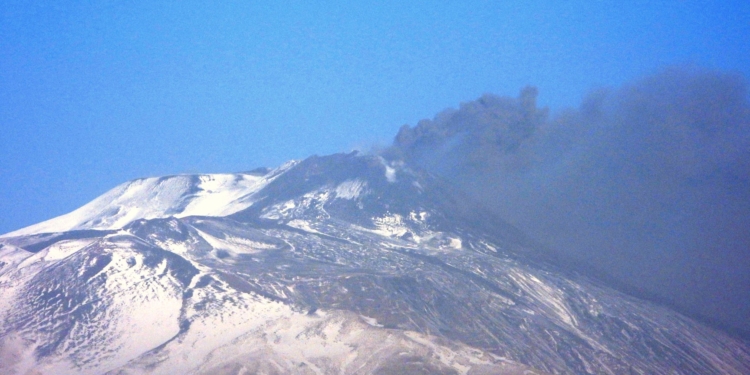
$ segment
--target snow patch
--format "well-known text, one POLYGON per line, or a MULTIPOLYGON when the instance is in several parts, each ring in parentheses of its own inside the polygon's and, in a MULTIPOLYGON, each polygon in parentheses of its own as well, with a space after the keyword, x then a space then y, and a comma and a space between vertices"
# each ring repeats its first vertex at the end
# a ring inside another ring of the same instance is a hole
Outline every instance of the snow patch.
POLYGON ((322 215, 327 218, 328 215, 324 207, 327 202, 331 199, 333 192, 326 189, 321 189, 309 192, 295 199, 287 201, 265 208, 259 218, 277 220, 303 217, 308 211, 314 211, 316 216, 322 215))
POLYGON ((226 251, 235 255, 240 254, 254 254, 265 250, 277 248, 277 245, 252 240, 244 238, 229 235, 225 235, 225 238, 218 238, 202 231, 195 229, 198 233, 210 246, 216 250, 221 250, 226 251))
POLYGON ((263 176, 244 174, 226 174, 180 175, 165 177, 136 179, 118 186, 76 210, 67 214, 12 232, 0 236, 1 237, 12 237, 40 233, 53 233, 85 229, 113 230, 119 229, 136 220, 163 218, 169 217, 206 216, 223 217, 245 209, 254 203, 254 194, 298 163, 289 162, 263 176))
POLYGON ((563 291, 547 284, 535 276, 519 269, 513 268, 508 274, 511 279, 522 289, 543 305, 547 307, 552 314, 556 315, 561 322, 575 330, 578 323, 575 317, 571 312, 565 300, 565 295, 563 291))
POLYGON ((412 221, 419 222, 425 222, 429 216, 430 215, 426 212, 422 211, 422 212, 411 211, 409 215, 409 216, 412 221))
POLYGON ((354 199, 358 197, 362 194, 365 189, 367 185, 366 181, 356 179, 354 180, 347 180, 338 185, 335 190, 336 197, 338 198, 350 200, 354 199))
POLYGON ((264 219, 278 220, 291 215, 292 210, 296 209, 296 204, 294 200, 288 200, 288 201, 278 204, 272 206, 266 209, 260 217, 264 219))
POLYGON ((369 317, 362 315, 360 315, 363 321, 369 325, 375 327, 384 327, 383 325, 378 323, 378 322, 375 318, 369 317))
POLYGON ((461 249, 462 247, 462 242, 461 238, 451 238, 453 237, 449 238, 449 246, 455 249, 461 249))
POLYGON ((63 259, 75 253, 85 247, 96 241, 96 239, 84 239, 82 240, 66 240, 57 242, 50 246, 46 249, 42 259, 45 261, 54 261, 63 259))
POLYGON ((402 215, 395 214, 385 216, 373 218, 373 221, 376 229, 371 232, 387 237, 400 236, 404 235, 408 232, 408 228, 405 225, 404 220, 402 215))
POLYGON ((287 223, 288 226, 302 230, 310 233, 321 234, 323 234, 313 228, 312 227, 309 222, 303 220, 295 219, 287 223))

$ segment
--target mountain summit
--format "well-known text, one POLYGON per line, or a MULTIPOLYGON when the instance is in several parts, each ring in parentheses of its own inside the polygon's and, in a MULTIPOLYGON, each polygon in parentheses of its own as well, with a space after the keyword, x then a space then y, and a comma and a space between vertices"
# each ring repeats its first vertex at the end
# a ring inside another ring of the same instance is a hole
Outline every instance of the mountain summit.
POLYGON ((542 248, 478 204, 465 199, 445 181, 401 163, 369 155, 339 154, 288 163, 278 169, 242 174, 176 176, 136 180, 122 185, 69 214, 0 236, 0 373, 165 374, 183 373, 332 374, 750 374, 750 345, 670 310, 616 291, 605 284, 557 265, 542 248))

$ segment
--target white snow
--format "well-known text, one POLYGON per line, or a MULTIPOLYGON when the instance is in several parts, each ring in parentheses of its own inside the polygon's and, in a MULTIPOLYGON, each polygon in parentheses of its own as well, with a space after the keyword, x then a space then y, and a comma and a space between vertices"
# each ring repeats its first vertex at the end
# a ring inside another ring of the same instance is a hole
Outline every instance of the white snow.
POLYGON ((571 312, 565 300, 565 295, 563 291, 553 286, 547 284, 534 275, 516 267, 509 270, 508 275, 518 286, 535 299, 542 305, 547 307, 549 311, 559 319, 559 321, 570 327, 573 331, 577 331, 577 321, 575 317, 571 312))
POLYGON ((322 188, 306 193, 300 197, 270 206, 264 209, 259 218, 276 220, 285 219, 290 219, 302 216, 311 210, 315 211, 319 218, 328 217, 328 214, 323 206, 332 198, 334 192, 327 188, 322 188))
POLYGON ((80 334, 107 337, 112 341, 107 346, 115 351, 116 355, 106 361, 112 365, 120 366, 149 349, 164 343, 179 332, 179 319, 182 306, 182 294, 177 282, 169 274, 164 272, 166 267, 166 259, 153 269, 144 264, 144 254, 132 251, 123 243, 111 243, 118 250, 112 253, 112 261, 101 272, 107 273, 104 289, 107 291, 105 298, 110 298, 103 316, 90 320, 87 326, 82 326, 80 334), (128 264, 134 259, 135 265, 128 264))
POLYGON ((350 200, 354 199, 360 196, 365 190, 367 185, 366 181, 357 179, 353 180, 347 180, 338 185, 335 190, 336 197, 338 198, 350 200))
POLYGON ((288 226, 305 231, 310 233, 321 234, 323 234, 312 227, 310 223, 304 220, 296 219, 294 219, 287 223, 288 226))
MULTIPOLYGON (((237 316, 219 322, 212 320, 209 325, 195 320, 192 326, 200 335, 189 334, 182 341, 169 343, 164 351, 169 353, 168 359, 158 365, 153 373, 213 373, 230 368, 237 368, 239 374, 249 370, 246 366, 256 369, 265 367, 269 372, 288 373, 332 374, 374 373, 382 364, 393 361, 400 355, 419 355, 434 362, 441 362, 463 374, 470 373, 474 366, 490 368, 496 373, 505 373, 505 369, 514 370, 505 363, 499 363, 487 354, 475 348, 453 343, 448 346, 439 342, 437 338, 409 331, 392 330, 363 323, 352 314, 340 311, 319 311, 313 316, 293 312, 285 305, 260 300, 242 307, 236 305, 237 316), (209 352, 204 347, 216 348, 209 352)), ((255 370, 260 373, 268 372, 255 370)))
POLYGON ((239 237, 228 235, 223 238, 216 237, 196 229, 200 236, 216 250, 223 250, 235 255, 240 254, 253 254, 265 250, 277 248, 277 246, 273 244, 261 242, 239 237))
POLYGON ((410 219, 415 222, 423 222, 429 217, 429 213, 423 211, 419 212, 413 211, 409 214, 410 219))
POLYGON ((455 249, 461 249, 462 247, 462 242, 461 238, 451 238, 453 237, 449 238, 449 246, 455 249))
POLYGON ((6 244, 0 244, 0 258, 7 265, 15 265, 19 264, 28 258, 35 254, 30 252, 23 249, 12 245, 6 244))
POLYGON ((363 316, 365 315, 360 315, 361 318, 369 325, 375 327, 384 327, 383 325, 378 323, 377 319, 371 317, 363 316))
POLYGON ((294 200, 289 200, 280 204, 274 205, 269 208, 265 209, 263 214, 259 217, 266 219, 277 220, 286 217, 291 214, 292 210, 296 209, 296 204, 294 200))
POLYGON ((381 217, 373 218, 373 223, 377 229, 370 231, 385 237, 402 236, 408 232, 408 229, 405 224, 403 216, 396 214, 388 215, 381 217))
POLYGON ((254 203, 254 194, 297 163, 291 161, 263 176, 244 174, 225 174, 181 175, 165 177, 137 179, 118 186, 76 210, 67 214, 12 232, 0 236, 9 237, 41 233, 50 233, 84 229, 114 230, 140 219, 195 216, 226 216, 245 209, 254 203))
MULTIPOLYGON (((509 269, 509 275, 511 279, 538 302, 547 309, 545 315, 556 315, 560 323, 567 325, 568 331, 576 335, 601 352, 612 353, 607 347, 584 332, 579 326, 576 316, 572 312, 566 301, 566 294, 560 287, 555 287, 554 283, 546 283, 541 275, 535 275, 516 267, 509 269)), ((569 282, 569 287, 578 288, 577 284, 569 282)), ((627 321, 623 321, 627 324, 630 325, 627 321)), ((534 315, 534 311, 529 311, 534 315)))
POLYGON ((54 261, 63 259, 96 241, 96 239, 83 239, 81 240, 66 240, 57 242, 50 246, 44 250, 43 260, 48 261, 54 261))
POLYGON ((175 216, 177 217, 194 216, 226 216, 248 207, 253 203, 251 201, 241 199, 249 194, 259 190, 270 181, 261 177, 250 175, 201 175, 198 186, 199 190, 190 201, 183 211, 175 216))
POLYGON ((34 272, 24 272, 24 270, 19 270, 19 265, 29 258, 36 255, 21 248, 6 244, 0 245, 0 258, 4 264, 0 268, 0 321, 4 320, 4 314, 9 311, 9 307, 13 304, 15 294, 23 285, 26 279, 33 276, 34 272))

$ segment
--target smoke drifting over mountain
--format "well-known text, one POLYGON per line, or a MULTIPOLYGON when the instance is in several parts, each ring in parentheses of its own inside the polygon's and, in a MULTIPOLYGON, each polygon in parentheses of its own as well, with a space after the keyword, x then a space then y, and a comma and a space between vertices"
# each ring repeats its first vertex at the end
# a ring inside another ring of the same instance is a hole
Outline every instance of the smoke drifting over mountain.
POLYGON ((451 180, 537 240, 564 255, 587 264, 624 283, 660 297, 690 313, 704 316, 736 330, 750 331, 750 175, 750 108, 746 81, 741 75, 684 67, 672 68, 617 89, 601 89, 590 94, 579 107, 552 115, 536 105, 536 88, 524 88, 517 99, 488 95, 437 115, 433 120, 421 120, 415 127, 403 126, 392 147, 383 153, 391 158, 401 158, 451 180))

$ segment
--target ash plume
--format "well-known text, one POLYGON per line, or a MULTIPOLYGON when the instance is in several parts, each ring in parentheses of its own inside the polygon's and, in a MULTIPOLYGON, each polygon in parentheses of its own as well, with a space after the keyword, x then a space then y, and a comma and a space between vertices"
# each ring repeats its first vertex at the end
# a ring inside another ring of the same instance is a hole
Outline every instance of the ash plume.
POLYGON ((735 332, 750 331, 750 189, 750 106, 747 83, 742 75, 690 67, 673 67, 619 88, 594 90, 578 107, 551 115, 546 108, 537 108, 535 87, 525 87, 517 98, 486 95, 412 126, 401 127, 392 147, 383 152, 387 157, 400 158, 447 178, 537 240, 565 256, 588 265, 614 279, 667 302, 692 315, 705 317, 735 332))

